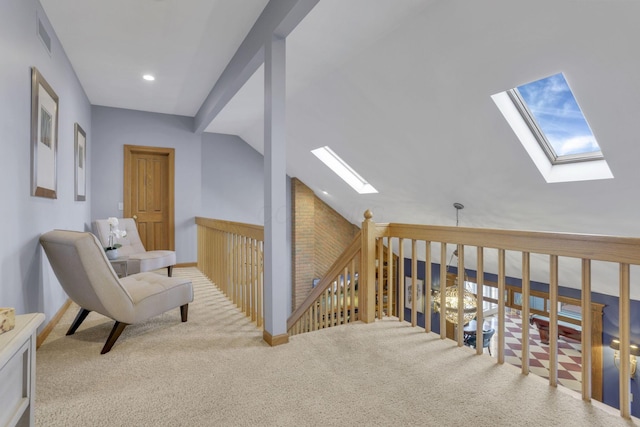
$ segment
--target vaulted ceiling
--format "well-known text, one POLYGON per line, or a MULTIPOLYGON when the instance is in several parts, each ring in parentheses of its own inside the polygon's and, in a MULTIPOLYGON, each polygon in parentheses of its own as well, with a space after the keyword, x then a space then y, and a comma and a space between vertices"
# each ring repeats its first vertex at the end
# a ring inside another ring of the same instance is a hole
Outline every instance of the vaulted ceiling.
MULTIPOLYGON (((364 210, 372 209, 375 221, 455 225, 454 201, 465 204, 459 220, 462 226, 640 236, 638 191, 640 146, 636 139, 640 108, 639 1, 630 0, 541 0, 537 1, 491 0, 321 0, 287 38, 287 173, 302 180, 330 205, 354 223, 361 223, 364 210), (613 172, 614 179, 547 184, 490 98, 493 94, 563 71, 613 172), (379 194, 358 195, 315 158, 309 151, 327 144, 379 190, 379 194)), ((109 0, 40 0, 92 104, 190 116, 194 116, 267 3, 263 0, 109 0), (145 72, 155 73, 157 80, 150 85, 139 78, 145 72)), ((205 130, 238 135, 259 152, 263 152, 263 80, 261 67, 205 130)))

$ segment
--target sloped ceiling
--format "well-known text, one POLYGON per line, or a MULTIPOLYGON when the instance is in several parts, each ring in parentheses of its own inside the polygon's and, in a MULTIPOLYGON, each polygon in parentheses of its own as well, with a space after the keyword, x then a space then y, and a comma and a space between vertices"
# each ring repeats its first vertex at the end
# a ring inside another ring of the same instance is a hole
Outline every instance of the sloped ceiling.
MULTIPOLYGON (((466 205, 460 213, 460 226, 640 236, 638 191, 640 147, 636 140, 640 95, 640 57, 638 53, 640 2, 628 0, 545 0, 533 2, 506 0, 465 1, 461 0, 322 0, 287 38, 287 169, 290 176, 298 177, 350 221, 359 224, 366 209, 372 209, 375 221, 455 225, 454 201, 466 205), (564 72, 614 174, 610 180, 547 184, 494 104, 490 95, 559 72, 564 72), (327 144, 379 190, 379 194, 358 195, 318 161, 309 151, 327 144)), ((190 39, 172 24, 159 29, 162 41, 177 38, 175 49, 194 50, 190 64, 201 64, 207 48, 218 59, 228 61, 266 2, 144 0, 148 4, 173 5, 188 12, 196 4, 208 16, 189 25, 190 39), (214 18, 230 32, 221 43, 211 27, 214 18), (239 25, 231 25, 220 14, 235 12, 239 25)), ((92 103, 176 114, 193 115, 219 75, 220 67, 176 81, 172 90, 161 94, 170 101, 152 108, 123 96, 103 97, 95 92, 102 79, 91 77, 96 70, 85 67, 101 53, 98 49, 89 59, 66 50, 92 103)), ((263 152, 262 72, 260 68, 206 130, 239 135, 259 152, 263 152)), ((60 0, 41 0, 66 49, 70 39, 76 44, 85 43, 57 17, 63 13, 60 0)), ((595 267, 594 290, 615 294, 617 276, 606 268, 595 267)), ((167 48, 158 73, 179 54, 167 48)), ((560 277, 563 285, 579 286, 578 276, 560 277)), ((534 280, 548 281, 547 269, 542 266, 534 280)), ((119 37, 116 46, 126 42, 126 27, 119 37)), ((516 275, 519 259, 512 259, 510 265, 516 275)), ((632 290, 635 300, 640 298, 640 290, 632 290)), ((106 2, 90 1, 92 8, 106 2)), ((130 4, 119 0, 124 10, 130 4)))

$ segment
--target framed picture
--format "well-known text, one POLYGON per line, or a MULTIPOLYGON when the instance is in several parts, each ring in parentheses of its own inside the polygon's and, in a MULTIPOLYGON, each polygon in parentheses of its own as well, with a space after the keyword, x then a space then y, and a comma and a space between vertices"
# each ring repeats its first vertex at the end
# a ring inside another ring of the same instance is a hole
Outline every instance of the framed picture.
POLYGON ((75 143, 75 200, 78 201, 86 201, 86 134, 79 124, 75 123, 74 127, 75 143))
POLYGON ((57 180, 56 161, 58 141, 58 97, 51 87, 37 69, 32 67, 32 100, 31 123, 31 180, 32 196, 43 197, 57 199, 57 180))
MULTIPOLYGON (((424 280, 420 279, 416 279, 416 303, 418 312, 424 313, 424 280)), ((405 279, 405 308, 409 309, 413 309, 412 286, 412 277, 406 276, 405 279)))
POLYGON ((412 278, 410 277, 405 277, 405 289, 404 293, 405 299, 405 308, 411 310, 412 308, 412 278))
POLYGON ((425 298, 424 297, 424 281, 421 279, 417 279, 416 283, 417 289, 417 308, 418 312, 423 313, 424 313, 425 298))

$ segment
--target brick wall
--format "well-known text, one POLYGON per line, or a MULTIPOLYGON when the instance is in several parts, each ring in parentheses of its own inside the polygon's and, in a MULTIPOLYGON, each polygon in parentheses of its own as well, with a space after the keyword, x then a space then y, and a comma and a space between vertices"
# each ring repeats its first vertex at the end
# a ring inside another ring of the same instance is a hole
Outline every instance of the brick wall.
POLYGON ((351 242, 359 230, 359 227, 349 222, 333 209, 316 196, 310 188, 296 178, 292 178, 291 182, 292 194, 292 217, 293 221, 292 232, 293 276, 292 305, 294 310, 303 301, 311 290, 313 279, 322 277, 337 258, 351 242))

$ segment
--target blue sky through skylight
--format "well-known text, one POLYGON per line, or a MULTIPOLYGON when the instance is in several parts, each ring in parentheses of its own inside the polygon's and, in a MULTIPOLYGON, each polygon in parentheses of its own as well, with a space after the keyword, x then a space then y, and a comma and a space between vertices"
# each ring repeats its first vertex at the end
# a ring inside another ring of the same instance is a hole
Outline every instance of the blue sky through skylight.
POLYGON ((569 155, 582 155, 590 153, 600 153, 600 148, 569 87, 562 73, 558 74, 516 87, 518 91, 537 122, 539 127, 545 135, 549 143, 558 157, 569 155))

